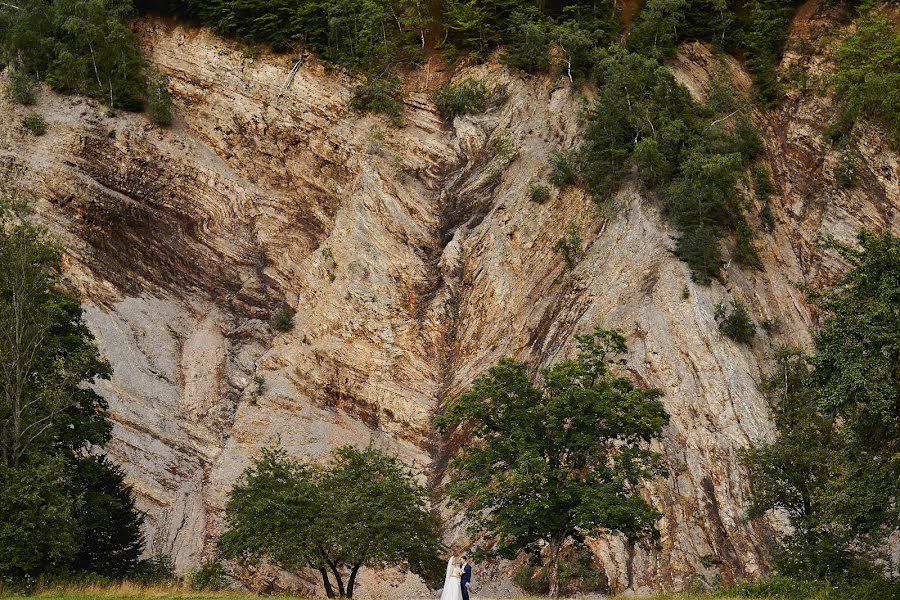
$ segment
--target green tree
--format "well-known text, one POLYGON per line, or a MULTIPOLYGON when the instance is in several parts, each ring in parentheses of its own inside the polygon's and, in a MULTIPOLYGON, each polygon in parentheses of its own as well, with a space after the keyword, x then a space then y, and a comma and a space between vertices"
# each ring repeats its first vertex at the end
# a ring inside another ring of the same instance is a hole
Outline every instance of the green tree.
POLYGON ((530 11, 516 11, 511 17, 512 25, 510 29, 509 42, 502 58, 505 63, 533 74, 539 73, 547 70, 550 65, 550 55, 549 46, 550 40, 548 24, 542 20, 540 12, 536 9, 530 11))
POLYGON ((10 502, 9 521, 24 532, 35 530, 35 535, 12 536, 2 543, 7 556, 0 560, 0 573, 18 577, 60 568, 118 576, 130 570, 141 552, 140 516, 135 513, 131 489, 124 485, 122 474, 107 461, 89 453, 108 442, 112 426, 106 416, 106 403, 89 385, 110 375, 110 367, 100 356, 82 316, 80 303, 61 288, 59 281, 59 249, 47 241, 42 230, 25 222, 20 204, 0 205, 0 390, 0 464, 3 468, 4 493, 21 495, 21 502, 10 502), (37 474, 47 474, 46 481, 33 481, 37 474), (47 535, 47 542, 36 542, 36 535, 47 535), (46 515, 38 508, 43 502, 47 506, 46 515))
POLYGON ((814 353, 806 358, 797 349, 782 349, 775 353, 776 368, 761 386, 770 399, 778 438, 748 452, 746 458, 754 490, 751 515, 758 515, 771 510, 786 510, 793 532, 782 537, 775 563, 780 572, 805 578, 834 580, 871 576, 879 571, 875 560, 888 535, 900 528, 898 501, 900 474, 898 391, 900 387, 900 353, 897 349, 900 324, 900 238, 887 231, 880 234, 864 231, 859 235, 860 249, 835 244, 851 267, 836 287, 812 296, 827 316, 814 338, 814 353))
POLYGON ((72 559, 77 551, 76 535, 72 517, 76 499, 65 493, 63 484, 66 479, 65 462, 61 456, 51 457, 34 454, 14 468, 0 461, 0 504, 3 508, 3 517, 0 521, 0 577, 11 578, 15 581, 26 576, 35 576, 48 571, 62 568, 72 559))
POLYGON ((524 551, 536 557, 546 551, 550 596, 559 596, 560 557, 565 544, 581 544, 586 536, 619 533, 631 541, 652 537, 659 514, 636 492, 640 482, 660 472, 660 455, 645 448, 647 443, 659 436, 668 419, 657 389, 640 390, 630 380, 614 375, 613 368, 625 361, 619 357, 626 351, 625 339, 617 332, 598 329, 591 334, 578 336, 579 352, 576 357, 543 370, 540 388, 530 381, 526 365, 507 358, 476 379, 469 390, 451 402, 446 413, 435 420, 442 433, 461 424, 473 439, 452 462, 447 490, 451 500, 464 506, 474 532, 484 532, 497 538, 496 553, 509 559, 524 551))
POLYGON ((8 60, 20 60, 27 73, 38 74, 55 89, 67 93, 78 93, 99 97, 112 107, 141 110, 146 85, 143 72, 144 62, 138 51, 136 36, 124 23, 132 14, 131 0, 22 0, 22 2, 0 4, 0 53, 8 60))
MULTIPOLYGON (((878 486, 881 500, 876 502, 879 509, 860 516, 860 528, 877 530, 880 522, 898 528, 900 484, 900 350, 900 238, 887 229, 879 233, 863 230, 858 237, 860 248, 834 244, 851 268, 835 287, 813 297, 827 316, 814 339, 814 353, 809 360, 814 368, 810 381, 817 391, 817 408, 841 420, 841 432, 856 459, 870 465, 885 478, 880 482, 868 481, 878 486)), ((856 474, 866 478, 872 474, 867 472, 847 472, 844 484, 851 485, 856 474)))
POLYGON ((886 14, 875 12, 859 20, 857 29, 843 41, 838 51, 837 70, 833 81, 839 97, 845 101, 848 118, 851 122, 857 115, 862 114, 875 119, 885 126, 889 138, 895 147, 900 147, 900 27, 886 14))
POLYGON ((70 483, 68 493, 70 497, 81 497, 72 514, 76 524, 76 541, 78 548, 70 564, 70 569, 78 573, 94 573, 113 578, 121 578, 130 574, 138 563, 144 548, 144 541, 141 529, 145 517, 134 509, 134 497, 132 487, 124 482, 125 475, 121 468, 111 462, 104 456, 87 455, 77 459, 71 468, 70 483))
POLYGON ((360 449, 345 447, 336 450, 328 467, 314 467, 289 458, 283 449, 266 449, 245 471, 230 493, 226 509, 226 531, 217 543, 225 558, 251 562, 267 559, 287 570, 295 571, 309 567, 320 572, 327 596, 352 597, 357 576, 362 567, 381 568, 398 565, 429 579, 433 578, 441 549, 439 521, 429 509, 427 489, 417 481, 413 472, 399 460, 375 448, 360 449))
POLYGON ((320 486, 331 522, 325 544, 329 556, 326 561, 335 577, 339 591, 343 589, 343 579, 337 566, 344 564, 349 572, 346 582, 346 596, 352 597, 358 572, 363 566, 378 569, 399 565, 433 582, 440 573, 440 521, 429 508, 429 490, 417 481, 416 473, 399 459, 373 447, 361 450, 350 445, 336 449, 331 463, 320 480, 320 486))

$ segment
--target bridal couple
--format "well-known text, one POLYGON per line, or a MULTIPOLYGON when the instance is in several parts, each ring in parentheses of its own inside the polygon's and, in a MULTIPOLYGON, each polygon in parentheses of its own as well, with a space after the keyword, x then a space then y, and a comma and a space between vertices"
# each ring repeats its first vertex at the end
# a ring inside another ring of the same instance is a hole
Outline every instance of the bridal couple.
POLYGON ((460 559, 451 556, 448 562, 445 580, 443 590, 441 596, 441 600, 469 600, 469 587, 472 577, 472 567, 465 555, 460 559))

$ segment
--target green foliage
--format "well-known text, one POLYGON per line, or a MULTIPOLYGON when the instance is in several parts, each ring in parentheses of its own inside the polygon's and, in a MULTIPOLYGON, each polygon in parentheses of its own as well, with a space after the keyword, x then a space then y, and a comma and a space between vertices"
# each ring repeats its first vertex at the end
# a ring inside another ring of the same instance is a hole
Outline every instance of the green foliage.
POLYGON ((24 129, 34 136, 42 136, 46 131, 47 127, 47 123, 42 115, 36 112, 31 112, 22 118, 21 123, 24 129))
POLYGON ((752 174, 754 191, 757 199, 761 201, 767 201, 775 190, 771 177, 771 173, 767 165, 763 163, 759 163, 753 166, 752 174))
POLYGON ((113 578, 121 578, 131 573, 137 565, 145 544, 141 531, 144 517, 133 508, 135 500, 132 487, 126 484, 124 471, 104 456, 87 455, 72 461, 68 496, 82 500, 76 504, 72 515, 77 525, 77 551, 72 560, 70 568, 75 573, 94 573, 113 578))
POLYGON ((130 577, 135 582, 146 586, 171 584, 178 580, 171 557, 167 554, 159 553, 142 560, 137 564, 130 577))
POLYGON ((699 2, 686 0, 649 0, 637 16, 627 37, 627 45, 630 50, 656 60, 670 59, 681 42, 701 40, 716 44, 720 47, 740 50, 756 84, 757 97, 766 105, 779 97, 781 88, 776 72, 789 32, 794 9, 800 2, 796 0, 751 0, 743 3, 726 0, 704 0, 699 2))
POLYGON ((508 44, 501 59, 507 64, 533 74, 539 73, 547 70, 550 65, 550 54, 549 47, 550 39, 549 24, 541 18, 540 12, 536 9, 529 11, 516 11, 511 17, 512 25, 508 38, 508 44))
POLYGON ((560 189, 575 184, 578 180, 572 158, 572 154, 564 151, 554 151, 550 157, 550 168, 549 181, 555 186, 560 189))
POLYGON ((558 252, 562 257, 568 270, 574 269, 578 262, 583 257, 584 251, 580 228, 573 222, 567 230, 565 235, 558 240, 554 246, 554 250, 558 252))
MULTIPOLYGON (((891 454, 889 448, 900 440, 900 354, 896 351, 900 344, 900 239, 888 230, 878 233, 864 230, 859 236, 860 249, 834 244, 851 268, 836 287, 813 297, 828 317, 815 337, 815 353, 811 359, 814 370, 812 380, 819 391, 818 403, 821 409, 840 416, 848 441, 860 450, 874 453, 871 459, 881 466, 885 474, 897 473, 899 457, 891 454)), ((885 502, 882 509, 897 511, 896 503, 885 502)), ((897 498, 898 476, 894 481, 893 498, 897 498)))
POLYGON ((645 56, 659 60, 672 57, 679 42, 679 31, 684 29, 686 20, 685 11, 689 0, 648 0, 632 25, 627 42, 628 48, 645 56))
POLYGON ((152 122, 161 127, 166 127, 170 125, 172 120, 171 107, 171 96, 167 89, 168 85, 168 78, 163 74, 156 72, 152 72, 148 80, 147 93, 147 113, 152 122))
POLYGON ((774 217, 771 207, 771 196, 775 190, 774 186, 768 166, 762 163, 758 163, 753 167, 752 176, 753 186, 756 199, 764 204, 760 210, 760 217, 767 231, 771 232, 774 228, 774 217))
MULTIPOLYGON (((267 44, 277 51, 286 51, 302 46, 319 54, 328 60, 348 68, 371 72, 381 72, 390 64, 397 61, 410 62, 417 60, 420 54, 412 51, 419 46, 429 28, 429 20, 421 0, 253 0, 230 1, 209 0, 168 0, 165 9, 198 21, 219 31, 250 44, 267 44)), ((145 0, 137 2, 140 9, 159 10, 159 3, 145 0)))
POLYGON ((289 331, 293 328, 295 311, 289 307, 285 306, 278 311, 272 318, 272 326, 276 331, 283 332, 289 331))
POLYGON ((755 242, 757 237, 756 233, 750 225, 744 220, 737 225, 735 247, 733 251, 733 257, 739 264, 750 267, 760 268, 762 265, 759 254, 759 250, 755 242))
POLYGON ((835 169, 835 177, 838 184, 841 188, 850 188, 854 186, 856 182, 856 160, 852 149, 850 145, 846 145, 840 154, 840 157, 835 169))
POLYGON ((550 189, 546 186, 542 184, 532 184, 529 189, 529 196, 532 201, 538 204, 542 204, 548 201, 550 197, 550 189))
MULTIPOLYGON (((776 368, 762 386, 770 400, 778 434, 777 440, 749 451, 745 459, 754 484, 752 516, 775 510, 787 512, 793 532, 782 537, 775 564, 781 573, 806 579, 838 581, 868 580, 879 574, 878 553, 888 535, 900 526, 900 511, 897 500, 900 490, 900 459, 894 449, 900 437, 900 359, 896 350, 900 319, 900 239, 888 231, 878 234, 865 231, 859 235, 860 250, 835 244, 851 268, 834 288, 812 296, 827 317, 814 337, 814 353, 806 358, 796 349, 782 349, 775 353, 776 368)), ((878 599, 879 587, 877 580, 869 590, 878 599)))
POLYGON ((546 554, 551 595, 558 593, 559 563, 564 546, 581 543, 585 536, 614 532, 634 541, 653 537, 658 514, 637 494, 636 485, 660 472, 659 455, 646 449, 646 444, 659 435, 669 419, 659 400, 659 389, 640 390, 630 380, 614 375, 613 368, 624 362, 620 357, 626 350, 624 338, 617 332, 599 329, 588 335, 578 336, 579 351, 576 357, 541 371, 541 384, 531 383, 526 366, 507 357, 475 380, 469 390, 451 402, 446 413, 434 421, 439 430, 446 433, 461 425, 472 439, 451 462, 447 492, 453 502, 465 508, 473 532, 483 532, 497 540, 493 552, 509 559, 524 551, 539 560, 543 550, 546 554))
POLYGON ((104 401, 88 384, 109 377, 111 367, 102 360, 83 319, 80 303, 59 287, 59 250, 45 239, 42 230, 23 222, 20 203, 0 205, 0 386, 4 391, 0 407, 0 492, 5 510, 0 529, 0 576, 20 579, 63 569, 76 573, 93 573, 116 577, 130 571, 144 547, 140 531, 142 519, 134 510, 132 489, 123 483, 123 473, 95 451, 108 441, 111 430, 104 401))
POLYGON ((58 92, 84 94, 100 98, 113 107, 135 110, 142 108, 145 85, 143 73, 144 63, 138 52, 136 35, 124 23, 132 14, 131 0, 22 0, 0 6, 0 55, 7 60, 19 60, 27 73, 37 73, 58 92))
MULTIPOLYGON (((594 558, 591 550, 585 547, 571 547, 564 550, 560 559, 559 576, 560 593, 565 596, 575 596, 581 594, 595 594, 608 592, 608 579, 602 570, 594 565, 594 558)), ((529 594, 537 596, 545 596, 549 593, 550 583, 547 565, 533 566, 530 562, 523 565, 513 573, 512 580, 520 588, 529 594)))
POLYGON ((468 79, 462 81, 458 84, 446 83, 437 88, 433 94, 433 99, 439 113, 449 120, 464 114, 484 112, 496 94, 482 80, 468 79))
POLYGON ((35 86, 33 80, 27 73, 20 69, 13 69, 9 71, 9 79, 6 89, 6 94, 7 98, 16 103, 24 105, 31 105, 35 104, 35 86))
POLYGON ((522 7, 520 0, 445 0, 443 21, 453 42, 459 46, 469 50, 472 57, 479 58, 484 57, 490 49, 504 40, 513 13, 522 7))
POLYGON ((226 531, 217 543, 224 558, 252 564, 264 558, 291 572, 308 567, 319 571, 327 592, 331 595, 336 584, 339 596, 352 597, 358 572, 361 567, 379 568, 400 565, 432 581, 441 570, 439 555, 441 551, 439 520, 428 508, 428 493, 405 464, 375 448, 361 450, 347 446, 336 450, 328 468, 316 468, 289 458, 282 449, 266 449, 246 470, 230 492, 225 513, 226 531))
POLYGON ((403 93, 399 77, 390 73, 380 76, 368 75, 364 81, 355 88, 350 104, 351 109, 363 112, 372 112, 386 115, 396 127, 401 125, 403 108, 402 99, 403 93))
POLYGON ((715 317, 719 324, 719 329, 729 337, 738 342, 750 344, 755 336, 756 332, 756 327, 746 303, 739 299, 736 299, 731 302, 730 308, 723 303, 716 305, 715 317))
POLYGON ((856 31, 843 41, 838 51, 836 72, 833 82, 839 98, 847 104, 843 118, 852 123, 856 115, 864 115, 877 121, 885 127, 887 135, 896 148, 900 145, 900 28, 889 16, 878 11, 874 11, 858 20, 856 31))
POLYGON ((0 576, 10 577, 14 580, 43 573, 58 564, 64 564, 72 558, 77 550, 76 538, 72 520, 73 509, 76 499, 66 494, 60 482, 65 479, 65 463, 61 456, 50 458, 34 454, 30 460, 12 467, 0 461, 0 503, 3 507, 4 518, 0 520, 0 576))
POLYGON ((720 240, 732 229, 739 235, 741 259, 754 265, 752 241, 737 188, 748 162, 763 149, 759 136, 746 119, 740 119, 728 130, 728 119, 712 122, 711 110, 694 102, 685 88, 677 83, 669 71, 653 60, 622 50, 612 50, 602 55, 595 68, 600 84, 599 99, 592 108, 582 143, 572 156, 568 174, 579 173, 584 183, 598 201, 614 193, 634 166, 643 186, 660 191, 668 214, 678 231, 677 254, 691 266, 694 278, 705 284, 719 275, 723 262, 720 240))
POLYGON ((900 596, 900 583, 876 575, 869 579, 851 583, 836 584, 828 581, 818 582, 783 576, 774 576, 764 579, 742 582, 719 589, 712 597, 745 598, 757 598, 771 600, 894 600, 900 596))
POLYGON ((590 76, 593 67, 595 55, 598 48, 609 40, 603 29, 592 29, 576 20, 569 20, 558 25, 553 28, 554 39, 562 52, 564 64, 563 69, 570 81, 590 76))
POLYGON ((203 563, 198 570, 191 575, 190 580, 190 588, 196 591, 218 591, 227 589, 229 582, 228 574, 220 561, 215 559, 211 559, 203 563))
POLYGON ((750 0, 741 16, 740 30, 737 40, 746 57, 745 64, 755 80, 757 97, 762 104, 769 105, 781 96, 781 85, 778 79, 776 70, 781 60, 786 40, 790 31, 791 20, 795 6, 800 3, 793 0, 750 0))

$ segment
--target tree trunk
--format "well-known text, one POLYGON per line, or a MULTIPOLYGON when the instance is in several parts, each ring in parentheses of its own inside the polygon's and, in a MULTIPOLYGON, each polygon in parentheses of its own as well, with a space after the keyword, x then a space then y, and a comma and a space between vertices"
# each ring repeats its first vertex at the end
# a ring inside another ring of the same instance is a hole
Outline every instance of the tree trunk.
POLYGON ((334 598, 334 591, 329 578, 326 570, 323 566, 319 566, 318 569, 322 577, 325 591, 327 598, 334 598))
POLYGON ((338 569, 337 564, 330 560, 327 562, 331 570, 335 577, 338 589, 339 597, 343 598, 347 596, 346 595, 343 580, 338 569))
POLYGON ((352 599, 357 574, 361 566, 361 563, 356 563, 352 568, 351 573, 348 580, 347 589, 347 597, 352 599))
POLYGON ((550 598, 558 598, 560 590, 560 557, 562 546, 561 542, 554 539, 549 543, 549 565, 548 572, 549 594, 550 598))

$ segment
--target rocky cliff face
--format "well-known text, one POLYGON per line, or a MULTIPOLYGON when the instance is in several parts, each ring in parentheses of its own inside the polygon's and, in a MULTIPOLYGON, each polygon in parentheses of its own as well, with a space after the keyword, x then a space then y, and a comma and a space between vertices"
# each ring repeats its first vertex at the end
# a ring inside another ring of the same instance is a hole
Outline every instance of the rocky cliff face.
MULTIPOLYGON (((149 59, 170 76, 177 111, 173 128, 159 131, 138 114, 109 115, 93 101, 42 93, 38 105, 50 124, 47 136, 29 137, 18 128, 19 109, 0 99, 0 173, 5 185, 32 191, 34 213, 68 244, 67 283, 84 298, 89 322, 116 375, 99 385, 116 425, 109 452, 126 467, 147 517, 150 547, 173 554, 178 569, 190 569, 207 556, 221 525, 221 509, 231 484, 262 446, 278 441, 296 455, 322 460, 336 445, 376 443, 422 465, 438 487, 447 456, 461 440, 437 440, 429 421, 441 404, 505 354, 540 368, 572 353, 575 334, 598 326, 622 328, 630 342, 629 373, 644 385, 661 387, 672 419, 661 446, 671 473, 645 490, 663 516, 659 549, 628 548, 614 538, 592 544, 615 589, 682 588, 698 581, 758 574, 767 571, 766 544, 773 524, 746 520, 748 485, 737 456, 739 449, 772 435, 765 402, 756 387, 772 344, 807 343, 815 318, 797 284, 822 285, 837 276, 843 265, 816 244, 824 233, 849 241, 860 227, 900 227, 899 159, 870 124, 857 127, 859 185, 842 190, 833 175, 840 157, 818 135, 835 113, 831 99, 814 91, 813 82, 828 71, 828 50, 811 56, 788 52, 784 65, 812 76, 772 113, 751 113, 764 134, 777 191, 772 205, 777 226, 762 238, 762 270, 728 267, 725 282, 699 287, 672 251, 671 233, 655 200, 628 186, 603 210, 577 190, 556 193, 542 206, 529 201, 528 186, 546 177, 550 152, 576 144, 584 96, 560 79, 523 77, 493 63, 462 72, 508 86, 509 100, 484 114, 442 123, 427 94, 439 76, 427 68, 409 75, 403 128, 347 111, 353 80, 310 58, 290 80, 291 58, 268 55, 253 58, 208 32, 157 21, 138 22, 149 59), (718 332, 713 306, 731 295, 750 301, 756 320, 781 319, 781 332, 762 333, 751 347, 735 343, 718 332), (552 248, 572 222, 582 229, 586 256, 569 272, 552 248), (282 305, 296 309, 293 330, 279 334, 268 323, 282 305)), ((684 47, 671 68, 700 97, 719 65, 706 47, 684 47)), ((835 26, 834 15, 801 10, 792 45, 835 26)), ((425 594, 422 584, 393 574, 363 581, 361 593, 372 596, 389 586, 403 586, 401 595, 425 594)), ((502 565, 482 570, 495 592, 510 590, 502 565)), ((458 519, 450 516, 449 542, 466 544, 458 519)), ((736 64, 728 64, 740 89, 748 80, 736 64)))

